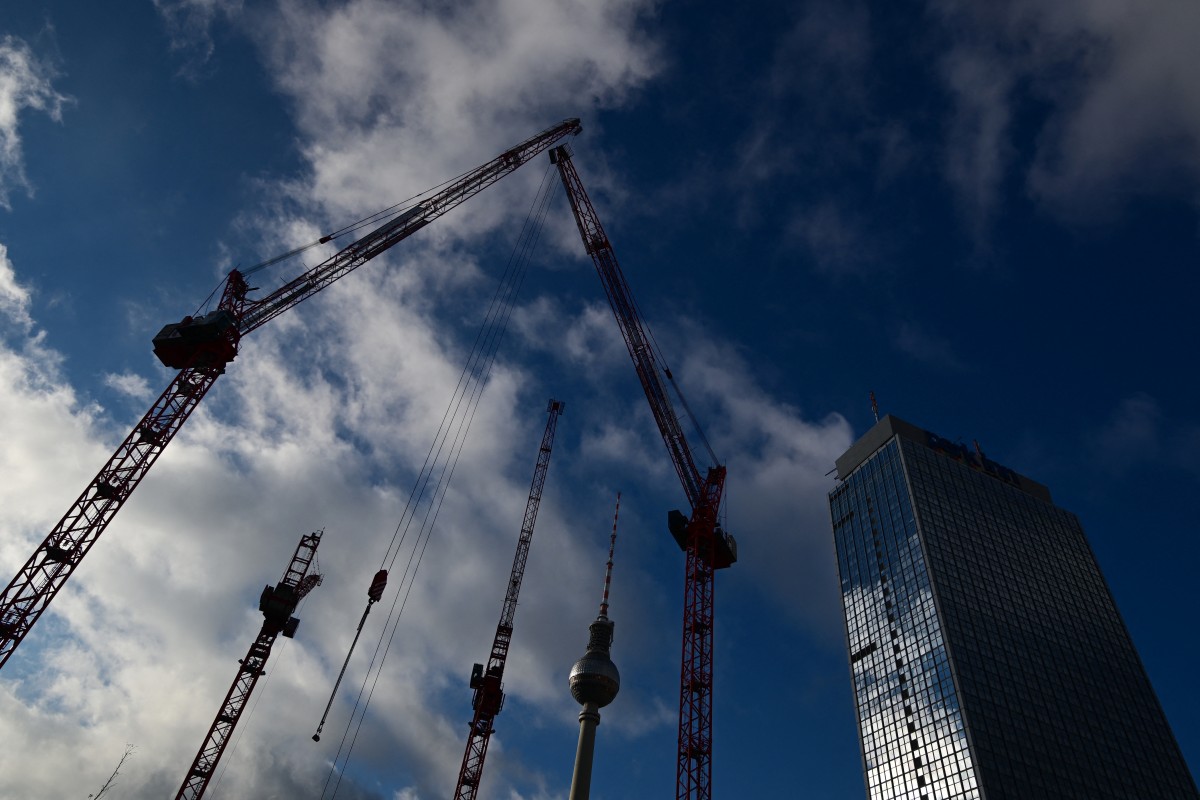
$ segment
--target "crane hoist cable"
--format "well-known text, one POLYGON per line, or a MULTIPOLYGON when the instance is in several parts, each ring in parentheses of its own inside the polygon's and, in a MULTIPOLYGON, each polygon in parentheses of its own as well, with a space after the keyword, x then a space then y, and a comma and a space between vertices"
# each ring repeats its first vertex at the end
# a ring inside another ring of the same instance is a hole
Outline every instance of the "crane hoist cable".
POLYGON ((693 427, 711 460, 711 464, 722 464, 721 460, 717 457, 699 422, 682 391, 675 379, 664 352, 658 343, 652 328, 645 322, 646 316, 642 311, 636 297, 631 294, 627 298, 636 316, 643 321, 642 326, 647 336, 648 342, 664 375, 667 379, 674 393, 679 400, 693 427))
MULTIPOLYGON (((716 455, 680 387, 676 382, 672 372, 668 367, 664 367, 663 372, 692 424, 694 430, 698 435, 708 454, 713 464, 719 464, 723 463, 716 455)), ((654 334, 649 333, 652 339, 654 334)))
POLYGON ((442 188, 466 176, 469 172, 464 172, 430 188, 320 237, 316 240, 260 262, 241 271, 244 278, 268 267, 286 260, 315 247, 338 239, 350 233, 354 233, 363 228, 406 213, 418 205, 418 201, 433 194, 442 188))
MULTIPOLYGON (((394 571, 411 536, 412 541, 389 613, 378 640, 321 796, 329 790, 330 782, 345 749, 348 762, 409 596, 484 390, 490 378, 499 346, 506 331, 548 211, 552 195, 552 170, 548 169, 543 179, 472 346, 434 438, 381 562, 381 571, 394 571), (346 741, 357 716, 357 727, 347 748, 346 741), (413 534, 413 527, 423 506, 424 514, 413 534), (366 686, 373 673, 369 693, 366 686)), ((333 788, 335 796, 341 772, 333 788)))
MULTIPOLYGON (((467 173, 463 173, 428 189, 322 236, 317 239, 266 259, 246 268, 237 268, 243 278, 248 277, 276 264, 283 262, 309 250, 340 238, 368 226, 400 215, 420 204, 414 202, 434 193, 444 186, 462 177, 467 173)), ((207 309, 213 298, 222 291, 227 279, 223 278, 198 307, 192 316, 198 316, 207 309)))
MULTIPOLYGON (((522 285, 528 262, 539 238, 551 198, 548 183, 543 181, 544 194, 540 193, 520 236, 502 283, 506 288, 497 292, 494 300, 496 313, 488 313, 493 323, 484 327, 475 339, 487 345, 486 370, 481 380, 473 380, 473 386, 465 386, 459 398, 460 405, 469 388, 468 414, 460 426, 452 448, 453 460, 445 463, 442 469, 443 476, 448 466, 450 474, 435 487, 435 502, 428 507, 401 580, 404 590, 402 603, 399 592, 393 601, 392 610, 377 644, 337 754, 334 759, 321 796, 326 793, 356 714, 359 719, 344 762, 348 762, 387 657, 433 528, 442 505, 482 393, 487 382, 499 343, 507 326, 517 293, 522 285), (374 677, 361 714, 357 714, 367 682, 374 669, 374 677), (385 635, 388 640, 379 659, 380 651, 385 635), (375 668, 377 657, 380 664, 375 668)), ((341 772, 333 790, 335 797, 341 778, 341 772)), ((411 523, 415 510, 408 516, 411 523)), ((398 553, 392 556, 393 564, 398 553)))
POLYGON ((361 219, 310 242, 240 270, 243 277, 248 277, 266 268, 289 259, 318 246, 325 244, 372 224, 398 216, 410 210, 419 204, 412 202, 435 192, 443 183, 361 219))
MULTIPOLYGON (((541 184, 488 308, 483 322, 477 332, 468 358, 459 375, 454 392, 445 410, 436 436, 431 444, 420 473, 427 476, 424 481, 415 482, 409 498, 409 508, 420 502, 429 479, 427 469, 432 470, 431 461, 436 464, 449 434, 448 420, 452 420, 459 414, 466 389, 477 374, 482 362, 494 356, 498 341, 496 320, 514 301, 529 260, 540 236, 542 225, 549 206, 552 172, 548 169, 544 174, 541 184)), ((390 568, 409 531, 402 516, 385 553, 380 566, 390 568)))

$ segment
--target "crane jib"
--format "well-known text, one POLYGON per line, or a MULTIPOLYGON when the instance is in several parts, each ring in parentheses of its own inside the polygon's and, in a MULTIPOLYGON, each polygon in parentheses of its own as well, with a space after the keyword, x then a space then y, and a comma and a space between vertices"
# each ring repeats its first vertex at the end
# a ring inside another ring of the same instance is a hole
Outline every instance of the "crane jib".
POLYGON ((548 419, 538 453, 525 513, 509 578, 508 587, 487 665, 473 664, 469 687, 473 690, 472 705, 474 711, 453 800, 475 800, 478 793, 494 719, 502 710, 504 701, 503 680, 507 656, 513 633, 513 624, 519 594, 550 459, 558 418, 566 406, 560 401, 550 399, 547 407, 548 419))
POLYGON ((315 293, 479 192, 566 137, 581 132, 580 120, 572 118, 551 126, 455 180, 421 203, 425 211, 381 227, 390 232, 378 248, 368 245, 380 237, 369 234, 330 260, 324 267, 297 277, 274 295, 256 302, 246 300, 250 289, 239 271, 230 272, 215 315, 165 325, 155 338, 155 351, 163 361, 181 370, 11 580, 0 593, 0 668, 7 662, 119 510, 237 352, 240 337, 315 293))
POLYGON ((300 599, 321 582, 321 575, 309 571, 323 532, 315 532, 302 537, 283 578, 274 587, 266 585, 260 598, 259 608, 264 617, 260 632, 244 658, 239 661, 239 670, 180 787, 175 800, 200 800, 214 775, 226 748, 259 678, 266 673, 264 669, 278 635, 292 638, 300 621, 293 615, 300 599))

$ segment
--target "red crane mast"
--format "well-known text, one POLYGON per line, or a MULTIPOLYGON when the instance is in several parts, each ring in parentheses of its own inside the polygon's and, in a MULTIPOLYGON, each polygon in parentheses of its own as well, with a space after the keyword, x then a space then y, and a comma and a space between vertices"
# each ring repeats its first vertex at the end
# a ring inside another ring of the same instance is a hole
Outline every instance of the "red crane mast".
POLYGON ((454 180, 444 188, 261 299, 247 299, 251 288, 238 270, 229 273, 217 310, 198 318, 186 317, 179 323, 167 325, 154 338, 154 352, 165 365, 180 371, 0 594, 0 668, 7 661, 162 452, 229 363, 236 357, 241 337, 336 281, 513 171, 566 136, 581 132, 579 119, 568 119, 505 151, 496 158, 454 180))
POLYGON ((242 660, 237 674, 177 794, 177 800, 197 800, 202 797, 215 772, 220 759, 258 679, 264 674, 264 668, 278 635, 293 638, 300 621, 293 614, 301 600, 323 580, 321 575, 308 571, 315 558, 322 532, 315 532, 301 538, 294 555, 280 582, 274 587, 267 585, 260 596, 259 608, 265 616, 260 632, 242 660))
POLYGON ((478 792, 490 736, 494 731, 493 722, 503 706, 502 680, 512 635, 517 603, 548 467, 558 418, 564 407, 563 403, 550 399, 547 410, 549 416, 538 454, 524 517, 500 618, 487 665, 474 664, 469 686, 475 691, 472 702, 474 713, 454 796, 455 800, 474 800, 478 792))
POLYGON ((729 567, 737 558, 735 541, 719 527, 719 514, 726 474, 725 466, 716 463, 700 472, 671 402, 635 300, 618 263, 610 242, 564 145, 550 150, 550 158, 557 166, 585 247, 594 263, 659 430, 692 509, 690 517, 677 510, 668 513, 668 528, 686 556, 677 766, 677 800, 709 800, 711 793, 714 589, 715 570, 729 567))

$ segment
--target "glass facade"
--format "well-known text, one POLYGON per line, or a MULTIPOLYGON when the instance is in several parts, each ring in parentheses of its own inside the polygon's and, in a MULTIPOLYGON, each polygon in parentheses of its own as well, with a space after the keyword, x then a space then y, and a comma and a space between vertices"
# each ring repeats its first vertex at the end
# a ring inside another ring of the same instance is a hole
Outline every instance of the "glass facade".
POLYGON ((837 462, 841 484, 829 494, 868 800, 967 800, 1152 798, 1195 800, 1200 797, 1076 517, 1052 504, 1045 488, 989 460, 892 417, 886 417, 837 462))

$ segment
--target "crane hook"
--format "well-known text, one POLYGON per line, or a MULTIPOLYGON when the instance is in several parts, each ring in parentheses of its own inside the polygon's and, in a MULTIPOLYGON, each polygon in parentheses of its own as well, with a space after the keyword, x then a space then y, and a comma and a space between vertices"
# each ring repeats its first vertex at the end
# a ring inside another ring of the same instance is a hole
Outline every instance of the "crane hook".
POLYGON ((356 633, 341 669, 322 717, 312 738, 313 742, 319 742, 321 733, 341 682, 348 666, 349 661, 362 631, 371 608, 375 603, 380 601, 387 584, 387 569, 380 569, 373 578, 368 593, 368 603, 359 622, 356 633))

